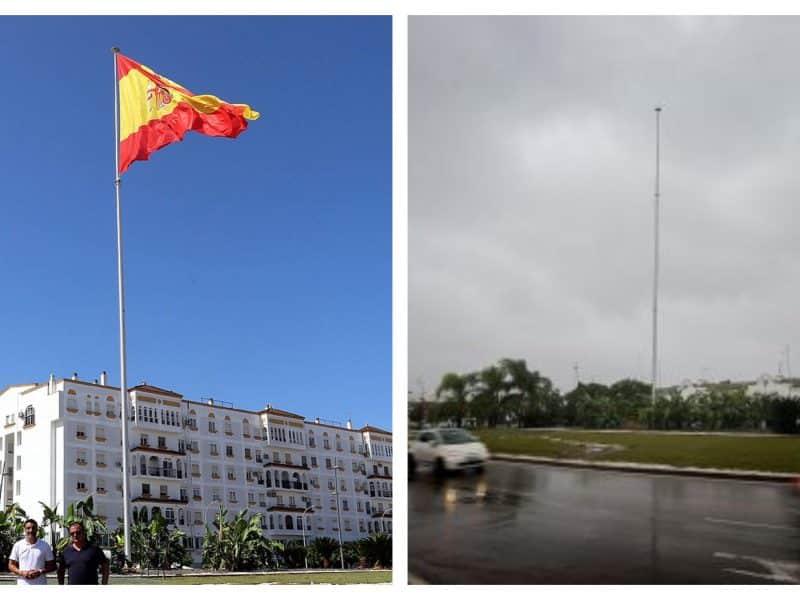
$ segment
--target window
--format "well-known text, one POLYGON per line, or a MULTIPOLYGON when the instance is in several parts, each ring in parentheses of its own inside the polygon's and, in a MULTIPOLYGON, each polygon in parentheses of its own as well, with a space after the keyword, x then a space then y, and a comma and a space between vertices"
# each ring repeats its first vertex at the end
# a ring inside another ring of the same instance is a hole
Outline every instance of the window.
POLYGON ((148 435, 144 434, 143 433, 140 437, 140 445, 144 447, 148 447, 149 446, 149 442, 148 435))
POLYGON ((212 501, 216 502, 220 502, 221 500, 221 490, 218 488, 213 488, 212 491, 212 501))
POLYGON ((165 437, 159 436, 158 439, 158 448, 161 449, 165 449, 167 448, 166 439, 165 437))
POLYGON ((160 485, 160 496, 163 497, 167 497, 168 495, 168 486, 166 485, 160 485))
POLYGON ((98 426, 95 433, 96 441, 101 442, 105 442, 106 440, 104 427, 98 426))
POLYGON ((326 469, 332 469, 332 463, 330 458, 326 458, 325 461, 326 465, 326 469))
POLYGON ((21 446, 22 444, 22 432, 20 431, 18 431, 16 437, 17 442, 17 446, 21 446))
POLYGON ((308 467, 307 457, 305 455, 301 457, 301 463, 303 467, 308 467))
POLYGON ((146 483, 142 483, 142 496, 147 497, 149 497, 151 492, 150 488, 150 484, 146 483))
POLYGON ((244 451, 244 455, 245 459, 250 460, 252 459, 251 449, 249 448, 245 448, 244 451))
POLYGON ((104 479, 100 478, 97 479, 96 490, 97 492, 102 494, 106 492, 105 481, 104 479))
POLYGON ((17 470, 21 470, 22 468, 22 459, 21 455, 18 455, 17 458, 16 462, 16 466, 17 470))
MULTIPOLYGON (((17 479, 16 484, 16 492, 15 492, 18 496, 21 495, 21 481, 17 479)), ((78 490, 85 489, 85 484, 83 488, 79 487, 81 486, 81 482, 78 482, 78 490)))
POLYGON ((174 525, 175 521, 175 516, 174 509, 168 506, 165 510, 165 518, 168 524, 174 525))
POLYGON ((348 500, 344 499, 342 501, 342 508, 344 511, 348 511, 349 509, 348 500))
POLYGON ((317 468, 317 458, 314 456, 312 456, 311 459, 311 467, 313 468, 317 468))
POLYGON ((213 419, 213 418, 209 420, 208 425, 208 429, 209 433, 216 433, 216 423, 213 419))
POLYGON ((210 443, 209 446, 209 450, 210 454, 214 456, 218 455, 217 447, 216 443, 210 443))
POLYGON ((31 426, 35 425, 35 415, 33 405, 28 405, 25 411, 25 421, 24 426, 31 426))
POLYGON ((96 466, 99 468, 104 468, 106 465, 105 457, 105 453, 101 452, 97 452, 96 455, 96 466))
POLYGON ((232 458, 234 455, 233 451, 233 447, 230 445, 226 445, 226 456, 232 458))
POLYGON ((330 450, 330 443, 328 439, 324 439, 323 442, 324 449, 330 450))
POLYGON ((237 502, 236 493, 234 490, 230 490, 229 493, 229 501, 233 503, 235 503, 237 502))

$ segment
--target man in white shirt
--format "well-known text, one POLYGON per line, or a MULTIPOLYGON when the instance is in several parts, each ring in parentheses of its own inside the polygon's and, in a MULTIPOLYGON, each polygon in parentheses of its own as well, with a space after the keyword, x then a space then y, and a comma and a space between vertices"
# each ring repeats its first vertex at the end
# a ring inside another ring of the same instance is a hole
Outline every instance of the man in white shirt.
POLYGON ((46 573, 56 571, 56 564, 55 557, 49 544, 38 538, 38 523, 32 519, 28 519, 24 524, 25 537, 14 544, 9 556, 8 567, 11 572, 17 575, 17 585, 46 585, 46 573))

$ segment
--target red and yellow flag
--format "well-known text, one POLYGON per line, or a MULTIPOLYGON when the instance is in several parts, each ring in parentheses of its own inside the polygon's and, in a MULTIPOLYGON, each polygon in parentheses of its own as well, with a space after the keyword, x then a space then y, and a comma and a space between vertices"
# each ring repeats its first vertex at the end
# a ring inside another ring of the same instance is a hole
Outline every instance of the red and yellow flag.
POLYGON ((153 152, 175 141, 181 141, 187 131, 195 131, 209 136, 234 138, 247 128, 247 120, 256 120, 260 114, 244 104, 229 104, 213 95, 196 95, 174 82, 119 53, 117 59, 120 106, 120 163, 119 172, 123 173, 134 161, 148 159, 153 152))

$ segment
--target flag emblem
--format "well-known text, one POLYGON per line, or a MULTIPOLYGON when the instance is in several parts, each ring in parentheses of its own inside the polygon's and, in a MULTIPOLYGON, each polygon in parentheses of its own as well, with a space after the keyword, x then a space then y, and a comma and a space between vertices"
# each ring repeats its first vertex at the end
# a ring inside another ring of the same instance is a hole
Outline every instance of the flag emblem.
POLYGON ((247 128, 247 121, 258 119, 259 113, 246 104, 232 104, 212 95, 196 95, 180 85, 156 73, 147 67, 121 54, 117 54, 117 67, 120 117, 119 128, 119 174, 123 173, 135 161, 148 159, 152 153, 169 144, 182 140, 187 131, 194 131, 208 136, 234 138, 247 128))

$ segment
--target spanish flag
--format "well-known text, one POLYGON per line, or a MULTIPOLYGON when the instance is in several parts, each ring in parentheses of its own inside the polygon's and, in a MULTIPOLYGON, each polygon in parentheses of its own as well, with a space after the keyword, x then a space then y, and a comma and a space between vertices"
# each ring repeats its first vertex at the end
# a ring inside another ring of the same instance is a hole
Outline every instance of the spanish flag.
POLYGON ((196 95, 174 82, 157 74, 147 67, 118 53, 117 61, 120 113, 119 174, 123 173, 134 161, 148 159, 152 153, 171 143, 182 140, 187 131, 195 131, 209 136, 234 138, 247 128, 247 120, 256 120, 260 114, 244 104, 230 104, 213 95, 196 95))

